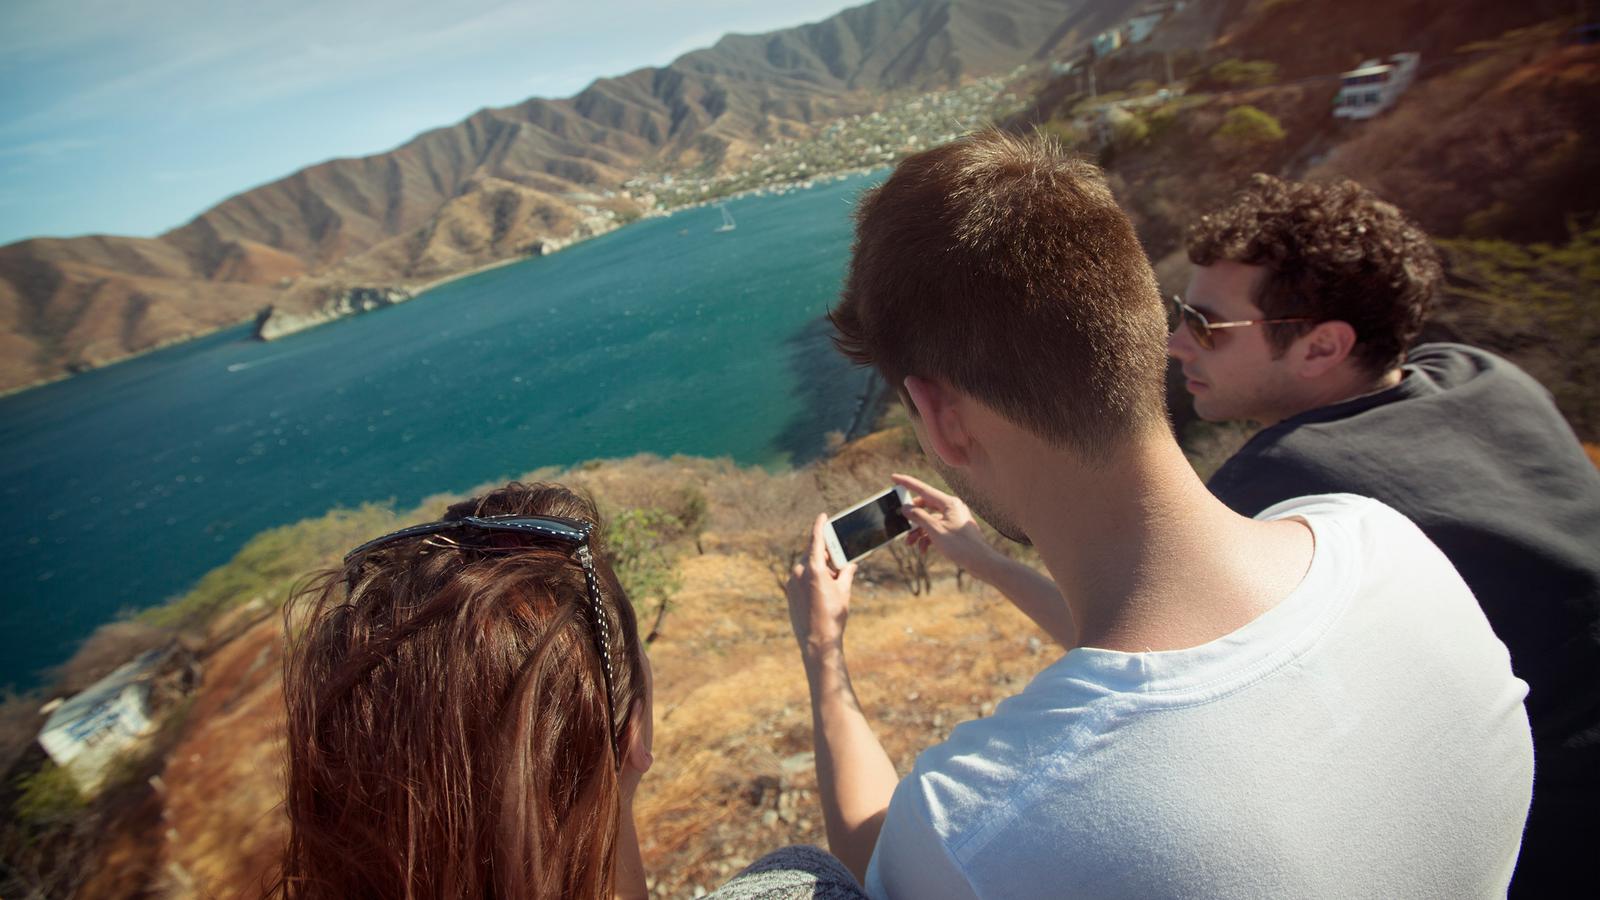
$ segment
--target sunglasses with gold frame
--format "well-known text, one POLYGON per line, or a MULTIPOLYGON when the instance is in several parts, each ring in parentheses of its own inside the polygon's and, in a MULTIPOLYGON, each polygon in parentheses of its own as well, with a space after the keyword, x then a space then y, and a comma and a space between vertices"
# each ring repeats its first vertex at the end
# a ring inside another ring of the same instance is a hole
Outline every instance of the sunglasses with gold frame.
POLYGON ((1178 295, 1174 294, 1171 298, 1174 305, 1174 313, 1171 324, 1174 331, 1180 323, 1188 328, 1197 345, 1206 350, 1215 350, 1215 336, 1213 332, 1220 329, 1236 328, 1258 325, 1317 321, 1309 317, 1282 317, 1263 319, 1216 322, 1211 322, 1198 310, 1184 302, 1178 295))

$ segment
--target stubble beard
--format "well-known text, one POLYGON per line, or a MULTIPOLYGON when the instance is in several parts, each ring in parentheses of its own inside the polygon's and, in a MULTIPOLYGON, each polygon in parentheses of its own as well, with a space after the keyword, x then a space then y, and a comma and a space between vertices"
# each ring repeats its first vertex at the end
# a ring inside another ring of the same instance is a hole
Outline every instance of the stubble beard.
POLYGON ((955 470, 947 466, 936 458, 931 458, 932 465, 941 475, 954 493, 964 501, 975 516, 988 524, 1004 537, 1023 546, 1032 546, 1031 540, 1025 532, 982 493, 975 490, 971 484, 955 470))

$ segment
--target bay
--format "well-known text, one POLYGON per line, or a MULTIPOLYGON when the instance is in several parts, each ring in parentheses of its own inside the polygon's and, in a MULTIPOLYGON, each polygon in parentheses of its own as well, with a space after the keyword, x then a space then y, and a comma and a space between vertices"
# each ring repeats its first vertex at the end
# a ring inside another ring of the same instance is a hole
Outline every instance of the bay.
POLYGON ((827 431, 847 429, 867 377, 831 350, 824 314, 836 299, 851 238, 850 213, 858 193, 882 175, 853 176, 780 196, 748 196, 728 202, 738 229, 718 234, 719 210, 701 207, 639 222, 550 256, 497 268, 438 287, 407 303, 263 344, 236 328, 0 400, 0 492, 6 513, 0 529, 0 684, 27 689, 101 623, 179 595, 262 530, 370 500, 412 505, 429 495, 509 478, 536 468, 645 452, 723 457, 769 467, 802 462, 822 452, 827 431))

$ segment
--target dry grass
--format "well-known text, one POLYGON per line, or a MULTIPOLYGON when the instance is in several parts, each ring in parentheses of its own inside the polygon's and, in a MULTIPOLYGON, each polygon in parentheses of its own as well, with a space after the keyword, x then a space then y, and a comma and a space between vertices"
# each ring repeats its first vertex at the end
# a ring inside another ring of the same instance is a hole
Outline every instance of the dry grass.
MULTIPOLYGON (((657 896, 689 896, 696 886, 713 886, 764 852, 792 843, 826 844, 815 787, 807 691, 773 561, 801 548, 812 516, 828 507, 824 495, 863 493, 915 461, 903 436, 887 432, 856 443, 813 469, 773 473, 717 461, 644 457, 528 476, 559 479, 589 489, 608 508, 655 504, 688 482, 701 487, 709 501, 704 555, 688 546, 676 562, 684 587, 651 654, 656 677, 654 767, 635 802, 646 856, 657 896)), ((244 628, 219 620, 218 629, 238 633, 206 660, 204 679, 151 801, 159 810, 128 818, 127 830, 106 836, 100 867, 83 896, 125 896, 137 890, 164 897, 256 897, 271 874, 287 833, 282 811, 281 626, 275 616, 244 628)), ((888 566, 859 582, 847 639, 852 669, 862 702, 898 768, 908 770, 919 750, 943 738, 958 722, 985 714, 1053 658, 1030 623, 986 587, 957 588, 951 566, 934 563, 932 591, 913 598, 888 566)), ((447 498, 433 498, 417 513, 431 516, 447 498)))
MULTIPOLYGON (((641 788, 637 808, 647 865, 662 896, 688 896, 696 886, 712 887, 760 853, 791 843, 825 844, 812 764, 810 712, 804 678, 781 598, 770 589, 762 561, 743 555, 691 559, 684 582, 700 586, 679 601, 673 633, 650 651, 657 675, 656 766, 641 788)), ((907 771, 919 750, 943 738, 956 723, 985 714, 1048 661, 1033 626, 989 590, 957 591, 947 570, 932 593, 916 598, 902 589, 865 585, 857 592, 846 641, 860 700, 900 771, 907 771)))

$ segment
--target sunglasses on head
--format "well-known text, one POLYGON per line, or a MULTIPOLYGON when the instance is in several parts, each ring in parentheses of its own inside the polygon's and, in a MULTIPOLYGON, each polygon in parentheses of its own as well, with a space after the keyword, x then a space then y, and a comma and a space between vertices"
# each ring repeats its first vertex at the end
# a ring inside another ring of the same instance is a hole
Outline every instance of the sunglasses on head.
POLYGON ((1171 299, 1174 305, 1174 312, 1171 318, 1170 327, 1173 331, 1181 324, 1187 327, 1197 345, 1206 350, 1215 349, 1215 339, 1214 330, 1243 327, 1257 325, 1316 321, 1309 317, 1288 317, 1220 322, 1211 322, 1198 310, 1184 302, 1176 293, 1171 299))
POLYGON ((615 764, 620 769, 621 757, 616 725, 613 670, 609 647, 609 629, 601 605, 599 583, 590 546, 590 537, 594 527, 592 523, 560 517, 498 516, 468 516, 460 519, 446 520, 408 527, 364 543, 344 556, 346 566, 366 553, 413 538, 465 532, 513 533, 572 547, 584 572, 588 599, 587 608, 595 645, 601 661, 606 696, 608 729, 615 764))

